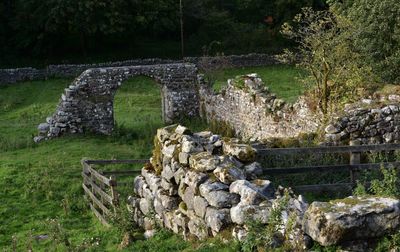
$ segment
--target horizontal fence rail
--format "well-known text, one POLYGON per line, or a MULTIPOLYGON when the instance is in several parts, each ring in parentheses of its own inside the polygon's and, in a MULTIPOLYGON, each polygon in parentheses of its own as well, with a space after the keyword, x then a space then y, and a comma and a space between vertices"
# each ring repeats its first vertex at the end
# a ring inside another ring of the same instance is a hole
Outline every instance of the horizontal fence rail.
POLYGON ((262 156, 267 154, 276 155, 286 155, 301 154, 305 154, 322 153, 320 154, 329 153, 345 153, 356 152, 379 151, 384 151, 395 150, 400 149, 400 144, 380 144, 378 145, 367 145, 345 146, 330 146, 318 147, 296 148, 261 148, 257 149, 258 155, 262 156))
POLYGON ((292 187, 298 192, 315 192, 328 191, 351 190, 356 184, 357 173, 364 170, 378 169, 382 167, 386 168, 400 166, 400 162, 370 163, 361 163, 361 153, 370 152, 376 152, 400 150, 400 144, 381 144, 377 145, 360 145, 338 146, 309 147, 303 148, 256 148, 258 158, 262 158, 266 156, 280 156, 302 154, 300 155, 315 154, 349 153, 349 164, 331 165, 320 165, 296 167, 280 167, 263 169, 263 174, 268 175, 299 174, 313 172, 350 171, 350 183, 325 184, 311 185, 297 185, 292 187))
POLYGON ((82 173, 83 181, 82 185, 84 192, 85 198, 88 202, 90 208, 95 215, 104 225, 109 226, 109 218, 116 213, 116 209, 119 204, 120 193, 117 191, 118 186, 127 185, 129 183, 118 182, 116 177, 123 176, 136 175, 140 173, 140 170, 118 171, 101 171, 96 169, 93 165, 126 164, 143 164, 149 161, 144 159, 138 160, 84 160, 81 161, 83 169, 82 173))

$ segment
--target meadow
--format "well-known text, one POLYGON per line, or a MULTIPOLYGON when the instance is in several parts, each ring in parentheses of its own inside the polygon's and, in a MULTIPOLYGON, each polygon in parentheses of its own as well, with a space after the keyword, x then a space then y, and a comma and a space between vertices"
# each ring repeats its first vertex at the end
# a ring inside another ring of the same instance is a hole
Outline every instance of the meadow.
MULTIPOLYGON (((113 251, 117 249, 123 234, 117 227, 107 228, 101 225, 88 208, 83 199, 80 159, 84 157, 92 159, 145 159, 151 156, 153 139, 156 129, 164 125, 161 118, 161 97, 159 87, 153 80, 146 77, 136 77, 125 82, 117 93, 114 106, 117 129, 112 136, 102 136, 89 134, 64 137, 36 144, 31 140, 37 131, 36 126, 54 112, 63 89, 72 82, 68 79, 56 79, 18 83, 12 85, 0 86, 0 238, 0 248, 5 251, 25 251, 29 249, 36 251, 113 251)), ((272 92, 292 103, 304 89, 295 79, 302 73, 290 66, 262 67, 224 70, 216 73, 216 87, 220 88, 227 78, 240 74, 258 72, 272 92)), ((164 231, 151 239, 135 241, 129 250, 151 251, 192 250, 215 251, 235 251, 237 244, 226 244, 216 241, 204 243, 196 242, 185 242, 179 237, 164 231)), ((207 125, 198 119, 184 123, 194 130, 206 129, 207 125)), ((135 169, 142 168, 136 165, 135 169)))

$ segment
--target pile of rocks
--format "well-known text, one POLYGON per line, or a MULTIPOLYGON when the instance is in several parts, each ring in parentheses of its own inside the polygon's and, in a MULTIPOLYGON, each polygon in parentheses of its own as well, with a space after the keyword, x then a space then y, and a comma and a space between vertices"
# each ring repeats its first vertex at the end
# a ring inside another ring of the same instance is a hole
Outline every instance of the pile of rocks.
POLYGON ((231 232, 233 236, 242 240, 247 234, 247 224, 251 221, 257 221, 262 224, 269 224, 271 212, 282 202, 282 197, 288 197, 282 214, 282 233, 288 219, 293 213, 297 216, 294 229, 297 233, 295 241, 304 243, 305 239, 300 228, 302 216, 308 206, 302 198, 283 193, 284 189, 274 190, 270 181, 261 179, 262 169, 259 163, 255 162, 256 152, 251 146, 239 143, 236 139, 222 138, 209 132, 191 133, 186 127, 173 125, 158 130, 155 139, 155 148, 150 163, 143 168, 140 176, 135 178, 134 187, 135 195, 130 197, 130 208, 137 223, 146 230, 146 235, 152 235, 157 226, 161 226, 180 234, 187 238, 193 236, 202 239, 213 236, 224 231, 231 232))

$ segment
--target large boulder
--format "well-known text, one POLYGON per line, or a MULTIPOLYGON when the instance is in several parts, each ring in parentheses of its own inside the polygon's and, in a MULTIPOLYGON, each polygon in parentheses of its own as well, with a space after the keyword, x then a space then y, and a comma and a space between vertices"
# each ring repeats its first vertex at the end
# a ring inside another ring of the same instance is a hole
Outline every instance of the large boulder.
POLYGON ((303 228, 306 234, 310 235, 312 239, 324 246, 334 245, 353 240, 365 240, 380 237, 393 231, 400 227, 400 201, 396 199, 372 197, 365 198, 355 197, 349 197, 344 199, 327 202, 313 202, 304 215, 303 224, 303 228))

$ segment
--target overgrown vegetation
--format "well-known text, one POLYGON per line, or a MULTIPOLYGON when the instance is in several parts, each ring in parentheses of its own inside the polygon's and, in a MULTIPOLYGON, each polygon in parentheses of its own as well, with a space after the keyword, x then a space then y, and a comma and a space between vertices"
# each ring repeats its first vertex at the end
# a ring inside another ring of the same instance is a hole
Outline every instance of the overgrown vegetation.
POLYGON ((311 98, 316 103, 316 107, 326 115, 339 108, 345 103, 351 102, 361 97, 367 88, 366 81, 370 81, 369 68, 365 66, 360 54, 355 49, 351 41, 353 36, 352 24, 342 17, 331 11, 315 11, 310 8, 303 8, 302 12, 296 16, 294 20, 295 24, 284 23, 282 30, 283 34, 297 42, 298 45, 294 51, 286 50, 282 57, 283 62, 297 62, 297 66, 307 71, 309 75, 302 79, 308 87, 308 92, 311 98))

